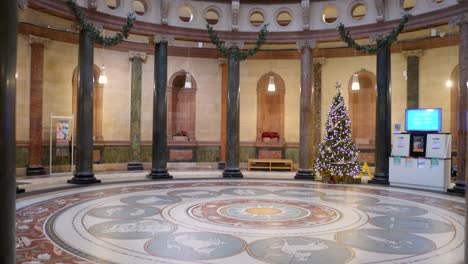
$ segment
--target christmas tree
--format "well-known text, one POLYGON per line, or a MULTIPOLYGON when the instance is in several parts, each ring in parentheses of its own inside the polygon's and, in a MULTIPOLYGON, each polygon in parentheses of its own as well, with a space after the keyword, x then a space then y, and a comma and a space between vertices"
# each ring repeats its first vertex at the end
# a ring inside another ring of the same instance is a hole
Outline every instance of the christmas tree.
POLYGON ((359 172, 358 151, 351 137, 351 127, 347 109, 343 98, 340 93, 341 83, 337 82, 336 84, 337 92, 333 99, 328 115, 328 119, 325 126, 325 134, 323 142, 319 145, 319 154, 315 164, 315 171, 323 175, 336 176, 356 176, 359 172))

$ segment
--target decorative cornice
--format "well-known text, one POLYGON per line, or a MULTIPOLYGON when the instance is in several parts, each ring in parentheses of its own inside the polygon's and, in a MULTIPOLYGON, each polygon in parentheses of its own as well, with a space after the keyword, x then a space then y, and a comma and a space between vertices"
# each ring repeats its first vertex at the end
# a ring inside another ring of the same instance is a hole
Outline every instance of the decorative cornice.
POLYGON ((310 1, 308 0, 301 0, 302 17, 303 23, 303 28, 304 30, 308 30, 310 26, 310 1))
POLYGON ((168 24, 168 15, 170 3, 170 0, 162 0, 161 3, 161 24, 166 25, 168 24))
POLYGON ((464 24, 468 24, 468 13, 464 13, 466 14, 459 15, 452 18, 449 22, 449 26, 453 28, 454 27, 458 25, 464 24))
POLYGON ((175 40, 174 36, 168 35, 156 34, 153 38, 154 43, 167 42, 170 46, 175 44, 175 40))
POLYGON ((312 49, 316 47, 316 41, 314 40, 298 40, 300 41, 296 41, 296 45, 299 50, 301 50, 303 48, 310 48, 312 49))
POLYGON ((384 20, 384 16, 385 4, 384 0, 375 0, 375 4, 377 13, 376 20, 378 22, 380 22, 384 20))
POLYGON ((50 41, 50 39, 36 36, 33 35, 29 35, 29 43, 32 44, 42 44, 45 48, 50 41))
POLYGON ((401 52, 402 56, 406 58, 411 57, 416 57, 420 58, 423 54, 424 53, 422 49, 419 49, 415 50, 411 50, 403 51, 401 52))
POLYGON ((232 0, 231 9, 231 14, 232 18, 231 25, 232 31, 238 31, 239 25, 238 25, 240 13, 240 0, 232 0))
POLYGON ((236 47, 239 49, 243 49, 244 48, 244 44, 246 44, 242 41, 226 41, 225 43, 225 47, 228 49, 236 47))
POLYGON ((22 9, 26 9, 28 6, 28 0, 17 0, 18 6, 22 9))
POLYGON ((326 61, 326 58, 325 57, 322 57, 318 58, 313 58, 313 64, 317 64, 324 65, 326 61))
POLYGON ((137 58, 141 60, 143 62, 145 62, 147 58, 147 53, 143 52, 135 51, 129 51, 129 59, 132 60, 137 58))

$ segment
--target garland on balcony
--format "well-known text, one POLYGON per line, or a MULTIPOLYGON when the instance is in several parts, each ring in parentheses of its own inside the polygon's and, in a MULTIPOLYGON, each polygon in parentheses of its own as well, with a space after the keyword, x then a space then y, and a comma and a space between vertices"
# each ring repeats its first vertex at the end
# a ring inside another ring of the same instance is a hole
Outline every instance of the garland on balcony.
POLYGON ((230 51, 221 41, 211 25, 207 24, 208 31, 211 41, 216 47, 221 54, 225 57, 230 58, 236 58, 239 60, 245 60, 247 57, 252 56, 257 53, 260 48, 264 43, 266 39, 268 32, 268 24, 266 24, 262 27, 260 31, 254 47, 244 52, 237 49, 233 50, 235 51, 230 51))
POLYGON ((337 28, 340 35, 341 40, 347 43, 348 47, 351 47, 359 51, 362 51, 367 53, 372 52, 377 52, 383 49, 392 45, 396 41, 399 34, 401 33, 409 19, 410 15, 408 13, 404 13, 401 21, 398 26, 391 31, 382 35, 386 36, 383 39, 377 40, 377 46, 365 45, 362 46, 355 42, 355 40, 350 37, 350 33, 344 26, 341 22, 337 28))
POLYGON ((129 36, 129 32, 133 25, 136 19, 135 13, 129 13, 127 16, 127 22, 120 31, 115 36, 111 37, 106 37, 102 36, 100 30, 95 27, 92 23, 88 21, 82 9, 78 7, 75 0, 66 0, 67 5, 71 11, 75 16, 78 24, 80 28, 86 31, 90 34, 91 39, 93 39, 95 43, 105 46, 112 46, 116 45, 120 43, 129 36))

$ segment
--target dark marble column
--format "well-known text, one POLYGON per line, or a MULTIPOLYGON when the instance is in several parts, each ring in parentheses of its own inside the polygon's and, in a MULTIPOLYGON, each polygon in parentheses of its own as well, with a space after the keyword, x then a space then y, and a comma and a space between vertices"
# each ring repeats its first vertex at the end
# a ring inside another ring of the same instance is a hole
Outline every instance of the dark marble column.
POLYGON ((93 171, 93 106, 93 74, 94 58, 93 42, 88 32, 81 30, 79 37, 79 50, 78 59, 79 79, 77 101, 77 109, 76 126, 77 130, 76 137, 77 138, 76 142, 76 166, 74 176, 68 183, 81 184, 99 183, 100 181, 95 178, 93 171))
POLYGON ((173 38, 166 36, 157 35, 154 39, 155 43, 155 54, 154 77, 155 88, 153 95, 153 122, 152 165, 151 171, 147 177, 155 180, 168 179, 172 179, 172 176, 168 173, 167 166, 168 149, 167 148, 167 71, 168 49, 168 42, 173 42, 173 38))
POLYGON ((321 134, 322 130, 322 123, 321 119, 322 109, 321 110, 322 102, 322 66, 325 62, 325 58, 314 58, 313 61, 314 64, 313 69, 314 74, 313 75, 313 80, 314 78, 313 85, 314 85, 313 92, 313 117, 312 121, 313 125, 313 146, 312 161, 315 162, 315 160, 318 156, 319 152, 319 145, 321 142, 322 138, 321 134))
MULTIPOLYGON (((227 95, 226 136, 226 165, 223 173, 223 177, 230 178, 242 178, 243 176, 239 167, 239 160, 240 138, 239 134, 240 116, 240 102, 239 98, 240 90, 239 84, 240 80, 240 61, 236 58, 230 57, 228 60, 228 88, 227 95)), ((230 48, 231 52, 237 52, 242 45, 242 43, 238 43, 232 42, 230 48)))
POLYGON ((313 120, 312 122, 313 114, 313 87, 314 89, 313 80, 313 68, 312 51, 311 49, 315 47, 315 41, 300 41, 296 43, 302 53, 301 58, 301 82, 300 105, 300 135, 299 158, 299 169, 294 179, 305 179, 314 180, 314 175, 312 166, 313 162, 313 120))
POLYGON ((376 164, 374 177, 371 183, 384 184, 389 184, 389 159, 391 152, 391 52, 390 47, 387 47, 377 53, 377 78, 376 113, 376 131, 375 158, 376 164))
POLYGON ((221 131, 220 154, 220 159, 218 165, 218 169, 224 170, 226 163, 226 122, 227 104, 226 106, 227 98, 227 84, 228 80, 227 60, 223 58, 218 60, 221 68, 221 131))
POLYGON ((142 82, 142 64, 146 59, 147 56, 146 53, 130 51, 129 56, 132 65, 131 76, 131 106, 130 141, 130 158, 131 162, 128 163, 127 168, 129 170, 143 170, 143 164, 141 161, 141 104, 142 82))
POLYGON ((403 51, 402 54, 407 60, 407 69, 406 73, 407 83, 407 108, 419 108, 419 62, 421 55, 422 57, 423 51, 421 50, 413 50, 409 51, 403 51))
POLYGON ((468 14, 464 14, 453 18, 450 23, 452 27, 458 24, 460 33, 459 56, 459 71, 458 110, 459 108, 458 117, 458 144, 457 148, 458 168, 456 184, 452 190, 461 193, 465 193, 466 187, 466 179, 468 172, 466 165, 468 152, 467 151, 467 138, 468 124, 467 120, 468 110, 467 102, 468 98, 468 35, 468 14))
POLYGON ((42 116, 43 94, 43 72, 44 52, 44 48, 49 39, 47 39, 34 36, 30 36, 29 41, 31 48, 30 82, 30 107, 29 152, 29 163, 25 173, 28 175, 43 175, 47 173, 41 163, 42 155, 42 116))
POLYGON ((16 67, 17 45, 18 3, 15 1, 0 1, 0 34, 2 37, 0 44, 0 150, 0 207, 2 211, 2 215, 0 218, 0 230, 2 237, 0 241, 1 254, 0 255, 0 263, 15 263, 16 242, 15 235, 15 188, 16 152, 15 119, 16 111, 15 107, 16 103, 16 67))

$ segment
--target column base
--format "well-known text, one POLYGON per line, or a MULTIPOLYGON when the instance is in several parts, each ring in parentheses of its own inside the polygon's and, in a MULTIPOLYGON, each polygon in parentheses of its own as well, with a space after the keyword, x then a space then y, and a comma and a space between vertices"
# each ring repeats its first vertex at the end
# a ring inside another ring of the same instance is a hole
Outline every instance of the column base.
POLYGON ((25 191, 25 189, 23 188, 16 187, 16 192, 17 194, 22 193, 26 192, 25 191))
POLYGON ((218 169, 220 170, 224 170, 226 165, 226 163, 224 162, 219 162, 218 165, 218 169))
POLYGON ((45 175, 46 173, 44 167, 40 166, 34 167, 30 167, 28 166, 26 170, 26 175, 28 176, 32 176, 45 175))
POLYGON ((313 170, 309 169, 299 169, 295 176, 295 179, 306 180, 314 180, 315 178, 315 174, 314 176, 313 170))
POLYGON ((229 169, 224 169, 223 173, 223 177, 226 178, 243 178, 243 174, 241 172, 239 168, 227 168, 229 169))
POLYGON ((149 178, 155 180, 163 180, 172 179, 173 177, 169 174, 167 169, 166 168, 162 169, 157 169, 153 168, 149 174, 148 173, 147 178, 149 178))
POLYGON ((375 172, 374 177, 372 180, 368 181, 368 183, 375 184, 385 185, 389 185, 389 175, 385 173, 376 173, 375 172))
POLYGON ((101 180, 97 179, 96 178, 92 172, 85 172, 81 173, 75 173, 73 178, 67 181, 68 183, 75 184, 90 184, 101 183, 101 180))
POLYGON ((139 162, 131 162, 127 164, 127 170, 129 171, 144 170, 144 168, 143 163, 139 162))
POLYGON ((466 190, 466 182, 458 181, 457 181, 455 186, 451 189, 448 189, 447 192, 462 194, 465 194, 466 190))

